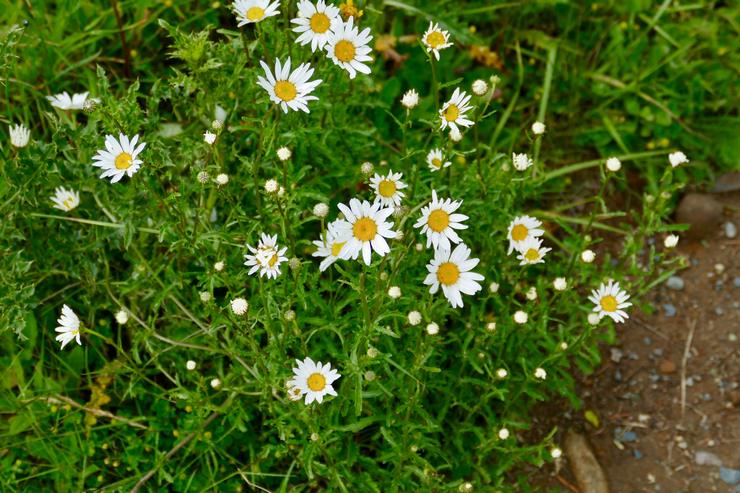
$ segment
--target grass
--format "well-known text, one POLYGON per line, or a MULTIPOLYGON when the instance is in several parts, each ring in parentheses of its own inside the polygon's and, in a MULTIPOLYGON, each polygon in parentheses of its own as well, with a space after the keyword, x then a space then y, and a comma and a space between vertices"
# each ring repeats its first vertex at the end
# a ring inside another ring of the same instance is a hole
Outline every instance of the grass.
POLYGON ((509 491, 518 483, 506 474, 521 463, 545 465, 558 441, 557 429, 535 442, 523 440, 534 404, 562 394, 578 405, 573 383, 575 372, 591 372, 599 363, 598 342, 613 342, 618 332, 611 320, 589 325, 587 295, 607 278, 619 280, 635 301, 682 264, 661 246, 664 235, 683 229, 668 220, 681 188, 738 168, 737 11, 718 2, 623 2, 366 2, 361 22, 385 48, 373 51, 372 75, 351 79, 322 55, 296 45, 288 27, 297 7, 283 3, 280 16, 240 29, 227 5, 218 3, 70 0, 59 2, 14 2, 0 13, 1 126, 25 122, 33 142, 21 149, 0 138, 0 367, 0 458, 2 491, 466 491, 468 481, 477 491, 509 491), (359 165, 367 160, 380 172, 401 171, 408 186, 403 208, 391 218, 404 239, 391 241, 391 253, 369 265, 340 261, 322 274, 311 252, 341 202, 373 196, 359 165), (460 232, 484 276, 483 289, 457 310, 422 284, 432 252, 414 224, 433 191, 461 201, 469 228, 460 232), (308 115, 280 112, 256 83, 260 58, 288 57, 311 63, 322 80, 308 115), (142 171, 116 185, 101 179, 90 163, 106 134, 139 134, 147 144, 142 171), (295 359, 309 356, 338 368, 337 397, 309 406, 290 401, 284 391, 295 359), (475 124, 458 144, 438 130, 437 110, 455 90, 497 75, 493 98, 473 98, 475 124), (531 214, 545 221, 546 263, 525 267, 507 253, 506 231, 513 217, 531 214), (262 232, 274 233, 292 261, 275 280, 248 275, 243 256, 262 232), (430 20, 442 22, 456 43, 435 62, 409 34, 422 35, 430 20), (84 324, 82 343, 60 350, 53 330, 63 304, 70 305, 84 324), (88 112, 65 112, 51 108, 44 95, 90 90, 101 102, 88 112), (80 191, 81 205, 71 213, 52 210, 49 198, 60 184, 80 191), (218 104, 228 114, 214 146, 202 142, 218 104), (424 161, 431 147, 440 147, 453 165, 433 174, 424 161), (524 173, 511 169, 511 152, 528 152, 536 164, 524 173), (407 113, 398 103, 409 87, 421 93, 421 105, 407 113), (682 149, 692 162, 671 170, 665 155, 682 149), (228 303, 238 296, 249 300, 248 317, 235 316, 228 303), (276 179, 286 192, 280 198, 263 191, 267 179, 276 179), (622 172, 610 174, 603 165, 607 156, 621 157, 622 172), (329 217, 316 217, 311 210, 318 201, 330 204, 329 217), (597 262, 584 264, 579 255, 586 247, 597 251, 597 262), (539 138, 528 129, 535 120, 546 122, 547 132, 539 138), (565 292, 552 289, 556 276, 569 280, 565 292), (283 163, 274 154, 285 145, 293 156, 283 163), (512 322, 519 309, 529 314, 525 325, 512 322), (410 325, 408 314, 419 310, 423 323, 410 325), (219 172, 230 175, 227 186, 213 182, 219 172), (114 319, 121 309, 130 315, 124 325, 114 319), (401 298, 387 296, 391 285, 401 288, 401 298), (533 376, 538 367, 548 371, 545 381, 533 376), (433 337, 424 328, 431 322, 440 327, 433 337))

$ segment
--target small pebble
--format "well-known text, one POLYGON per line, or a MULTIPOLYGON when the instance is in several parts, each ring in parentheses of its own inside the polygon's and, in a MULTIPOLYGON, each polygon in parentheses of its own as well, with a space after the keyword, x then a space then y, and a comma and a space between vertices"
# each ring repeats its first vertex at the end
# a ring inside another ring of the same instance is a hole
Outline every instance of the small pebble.
POLYGON ((734 223, 728 221, 724 225, 724 232, 726 237, 730 239, 734 239, 737 235, 737 229, 734 223))
POLYGON ((670 276, 666 282, 666 286, 670 289, 679 291, 684 289, 685 284, 683 279, 678 276, 670 276))
POLYGON ((646 337, 643 338, 643 343, 647 346, 651 345, 652 344, 652 340, 651 338, 646 336, 646 337))
POLYGON ((716 273, 721 275, 725 270, 725 268, 724 264, 718 263, 714 265, 714 269, 716 273))
POLYGON ((614 431, 614 436, 616 441, 623 442, 633 442, 637 441, 637 436, 635 432, 628 430, 624 430, 618 427, 614 431))
POLYGON ((620 362, 624 355, 624 354, 620 349, 616 348, 610 348, 610 358, 613 362, 618 363, 620 362))
POLYGON ((714 311, 716 315, 721 316, 724 314, 724 310, 720 307, 715 307, 714 311))
POLYGON ((728 336, 728 340, 731 342, 736 342, 737 340, 737 335, 733 333, 730 333, 728 336))
POLYGON ((720 477, 725 483, 730 484, 735 484, 740 482, 740 470, 722 467, 720 469, 720 477))
POLYGON ((623 378, 621 371, 617 369, 614 374, 614 378, 616 382, 621 382, 623 378))
POLYGON ((710 452, 702 451, 696 451, 694 459, 696 464, 701 465, 722 466, 722 462, 720 458, 715 454, 710 452))
POLYGON ((721 280, 717 280, 715 283, 715 291, 722 291, 724 284, 725 283, 721 280))
POLYGON ((666 318, 667 317, 673 317, 675 316, 677 312, 676 307, 672 304, 668 303, 670 304, 663 304, 662 306, 664 310, 666 318))
POLYGON ((712 400, 712 398, 710 394, 708 393, 703 393, 701 397, 703 401, 708 402, 712 400))
POLYGON ((634 457, 637 459, 641 459, 643 456, 642 452, 636 449, 633 452, 634 457))
POLYGON ((663 348, 656 348, 653 350, 653 354, 658 357, 662 357, 664 352, 663 348))
POLYGON ((735 287, 736 287, 740 288, 740 277, 735 277, 733 282, 735 287))

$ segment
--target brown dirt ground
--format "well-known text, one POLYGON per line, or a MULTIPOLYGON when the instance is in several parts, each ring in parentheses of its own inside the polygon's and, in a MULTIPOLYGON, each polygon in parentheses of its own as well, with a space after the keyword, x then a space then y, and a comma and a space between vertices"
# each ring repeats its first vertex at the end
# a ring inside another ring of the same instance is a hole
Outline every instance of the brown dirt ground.
MULTIPOLYGON (((546 406, 538 417, 536 428, 545 433, 557 425, 562 439, 565 430, 574 429, 586 435, 599 462, 606 473, 612 493, 636 493, 649 492, 678 493, 740 492, 720 478, 719 465, 697 465, 696 452, 708 452, 715 455, 725 467, 740 469, 740 365, 740 285, 740 237, 728 240, 720 229, 700 242, 681 241, 677 250, 689 260, 691 267, 677 274, 686 282, 683 290, 672 290, 663 285, 653 292, 651 299, 655 312, 651 315, 632 311, 630 320, 618 329, 619 346, 602 348, 604 364, 593 376, 581 378, 579 386, 584 408, 572 411, 565 403, 546 406), (594 411, 601 425, 596 428, 583 417, 586 410, 594 411), (663 304, 672 304, 676 310, 675 316, 667 316, 663 304)), ((566 457, 557 463, 545 466, 534 474, 533 487, 538 491, 588 492, 579 490, 566 457)), ((725 219, 740 227, 740 195, 716 197, 727 206, 725 219)))

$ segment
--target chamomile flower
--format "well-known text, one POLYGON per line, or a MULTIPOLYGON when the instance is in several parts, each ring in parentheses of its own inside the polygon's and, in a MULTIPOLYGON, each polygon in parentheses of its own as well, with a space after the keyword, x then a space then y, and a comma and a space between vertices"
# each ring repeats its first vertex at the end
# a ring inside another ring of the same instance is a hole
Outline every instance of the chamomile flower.
POLYGON ((671 166, 675 168, 681 164, 689 163, 689 160, 684 153, 680 151, 675 151, 677 152, 670 153, 668 157, 670 162, 671 166))
POLYGON ((401 100, 401 104, 408 110, 411 110, 419 104, 419 96, 418 92, 414 89, 410 89, 404 94, 401 100))
POLYGON ((28 144, 30 137, 30 130, 22 124, 18 124, 14 126, 9 126, 9 131, 11 143, 14 147, 20 148, 24 147, 28 144))
POLYGON ((434 189, 432 192, 432 201, 421 209, 421 217, 413 226, 417 228, 421 228, 421 233, 427 235, 427 247, 451 249, 451 242, 456 243, 460 243, 461 239, 454 230, 467 229, 467 225, 461 224, 469 218, 466 215, 455 213, 462 203, 462 201, 453 201, 449 198, 443 200, 439 200, 434 189))
POLYGON ((325 203, 316 203, 312 209, 312 213, 316 216, 320 218, 324 218, 328 215, 329 209, 328 205, 325 203))
POLYGON ((426 159, 429 169, 434 172, 450 166, 452 165, 451 161, 445 161, 443 153, 441 149, 435 148, 430 151, 427 155, 426 159))
POLYGON ((283 65, 279 59, 275 59, 275 72, 274 77, 270 67, 263 61, 259 61, 267 77, 258 76, 257 83, 268 92, 271 101, 279 105, 286 114, 289 108, 294 111, 300 110, 309 113, 307 102, 313 100, 319 100, 316 96, 309 95, 323 80, 308 81, 315 71, 308 63, 301 64, 292 72, 290 71, 291 65, 291 60, 289 56, 283 65))
POLYGON ((674 248, 678 244, 679 238, 677 235, 668 235, 664 240, 664 246, 667 248, 674 248))
MULTIPOLYGON (((61 93, 51 96, 46 96, 46 99, 50 102, 52 106, 64 110, 82 110, 88 97, 89 92, 74 94, 71 96, 65 91, 61 93)), ((97 102, 100 101, 90 97, 90 101, 97 102)))
POLYGON ((546 127, 544 123, 539 121, 535 121, 531 126, 531 130, 534 135, 541 135, 545 133, 546 127))
POLYGON ((331 27, 336 23, 341 21, 339 14, 339 8, 333 5, 327 5, 324 0, 319 0, 314 4, 307 0, 300 0, 298 3, 298 16, 290 21, 297 26, 291 31, 302 34, 295 41, 302 45, 306 45, 310 43, 313 53, 318 49, 323 49, 331 33, 331 27))
POLYGON ((258 271, 261 277, 266 275, 269 278, 276 278, 281 272, 279 266, 283 262, 288 260, 284 255, 288 247, 279 248, 277 244, 277 235, 270 236, 262 233, 257 248, 247 245, 247 247, 252 254, 244 254, 245 260, 244 265, 251 267, 247 274, 251 275, 258 271))
POLYGON ((525 153, 512 153, 512 162, 515 169, 519 171, 524 171, 530 167, 534 164, 533 160, 525 153))
POLYGON ((306 357, 303 361, 296 360, 298 366, 293 369, 294 376, 287 384, 289 388, 298 389, 305 397, 304 401, 307 406, 314 401, 322 403, 325 395, 338 396, 332 385, 341 376, 336 369, 332 369, 330 363, 323 365, 320 361, 316 363, 310 358, 306 357))
POLYGON ((529 238, 520 244, 519 253, 516 258, 520 260, 520 265, 529 265, 541 263, 544 263, 544 257, 552 248, 542 247, 542 240, 537 238, 529 238))
POLYGON ((374 37, 370 35, 370 29, 366 28, 360 32, 358 27, 354 26, 354 18, 352 17, 346 22, 338 22, 332 27, 325 46, 328 56, 335 64, 348 71, 350 79, 354 79, 358 71, 365 74, 370 74, 371 70, 364 62, 369 62, 373 59, 368 55, 372 51, 369 45, 369 41, 374 37))
POLYGON ((63 211, 68 212, 72 210, 78 206, 80 202, 79 193, 71 189, 69 191, 63 187, 57 187, 55 190, 55 195, 51 199, 54 204, 53 207, 63 211))
POLYGON ((466 117, 466 113, 474 108, 469 103, 471 96, 464 91, 460 91, 457 87, 453 93, 452 97, 444 105, 439 111, 441 122, 440 127, 442 131, 448 128, 460 131, 458 126, 468 127, 472 126, 474 122, 466 117))
POLYGON ((465 245, 461 243, 451 252, 447 247, 440 248, 435 251, 435 256, 427 266, 429 273, 423 283, 431 286, 429 292, 435 294, 441 287, 445 296, 453 308, 464 306, 461 294, 472 295, 481 290, 481 285, 476 281, 483 281, 485 277, 480 274, 470 271, 479 263, 479 259, 470 257, 471 250, 465 245))
POLYGON ((357 259, 361 251, 365 265, 370 265, 372 251, 376 251, 381 257, 391 251, 385 238, 393 239, 397 233, 391 230, 392 223, 385 221, 393 212, 393 208, 383 208, 381 203, 377 202, 373 204, 353 198, 349 203, 349 207, 343 204, 338 204, 338 207, 344 215, 346 220, 336 224, 338 239, 346 242, 340 253, 340 257, 344 259, 357 259))
POLYGON ((209 131, 207 131, 202 135, 204 136, 204 140, 207 144, 212 145, 215 141, 217 137, 217 135, 209 131))
POLYGON ((370 184, 376 195, 375 201, 380 203, 384 206, 392 207, 400 205, 402 199, 405 195, 401 190, 408 186, 401 181, 402 173, 394 173, 390 169, 386 177, 384 177, 376 173, 370 180, 370 184))
POLYGON ((432 23, 430 20, 430 23, 422 38, 422 41, 428 52, 433 54, 436 60, 439 60, 440 56, 439 54, 440 50, 450 47, 453 44, 449 41, 450 37, 449 32, 441 29, 438 23, 432 23))
POLYGON ((60 325, 54 330, 59 333, 54 339, 62 343, 60 349, 63 349, 70 342, 75 339, 79 346, 81 343, 80 330, 81 325, 79 319, 72 309, 65 304, 62 306, 62 313, 60 317, 56 322, 60 325))
POLYGON ((259 22, 269 17, 278 15, 280 13, 277 9, 281 6, 279 1, 261 0, 236 0, 232 5, 235 14, 238 22, 238 27, 249 24, 259 22))
POLYGON ((537 219, 526 215, 515 217, 509 226, 507 236, 509 241, 509 245, 507 254, 511 254, 515 249, 520 251, 523 242, 529 238, 536 238, 542 236, 545 230, 541 229, 542 223, 537 219))
POLYGON ((625 291, 620 289, 619 284, 610 280, 608 284, 602 283, 597 290, 593 290, 591 295, 588 299, 596 305, 592 311, 598 315, 600 319, 607 315, 617 323, 621 323, 629 317, 624 309, 633 304, 626 301, 631 297, 625 291))
POLYGON ((318 249, 311 255, 314 257, 323 257, 319 267, 321 272, 323 272, 340 258, 340 254, 347 241, 340 241, 336 229, 336 225, 344 221, 339 220, 329 224, 325 237, 320 240, 313 241, 313 243, 318 249))
POLYGON ((121 132, 117 140, 113 135, 106 135, 105 142, 106 150, 99 150, 97 154, 93 157, 93 166, 103 169, 100 178, 111 178, 111 183, 116 183, 122 179, 124 175, 131 177, 137 172, 143 162, 138 157, 145 147, 147 143, 142 142, 137 146, 139 136, 137 135, 130 139, 121 132))

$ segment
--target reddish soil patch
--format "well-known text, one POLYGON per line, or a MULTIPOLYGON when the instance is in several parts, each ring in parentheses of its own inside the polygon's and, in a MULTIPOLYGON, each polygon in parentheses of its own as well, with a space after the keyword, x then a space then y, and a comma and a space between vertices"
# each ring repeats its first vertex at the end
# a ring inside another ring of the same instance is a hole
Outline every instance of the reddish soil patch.
MULTIPOLYGON (((595 374, 580 381, 580 392, 585 407, 579 411, 551 405, 543 409, 537 425, 544 433, 556 424, 561 431, 574 429, 586 435, 609 480, 611 493, 659 492, 676 493, 740 492, 740 481, 734 484, 721 477, 719 462, 727 469, 740 469, 740 378, 740 238, 728 239, 721 227, 708 238, 698 243, 681 242, 677 251, 688 258, 691 267, 677 274, 683 281, 684 289, 676 290, 663 285, 655 290, 651 299, 655 311, 651 316, 633 310, 630 320, 619 328, 619 346, 601 348, 605 363, 595 374), (586 410, 594 412, 601 422, 597 429, 583 417, 586 410)), ((545 467, 535 474, 534 487, 540 491, 580 491, 565 457, 560 465, 545 467)), ((734 212, 725 218, 740 227, 739 199, 718 196, 734 212)))

